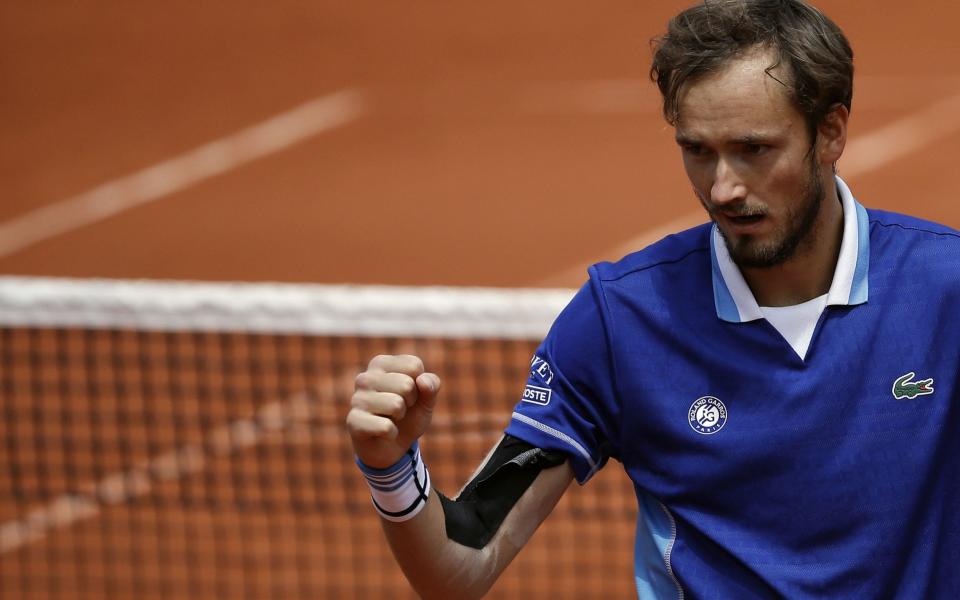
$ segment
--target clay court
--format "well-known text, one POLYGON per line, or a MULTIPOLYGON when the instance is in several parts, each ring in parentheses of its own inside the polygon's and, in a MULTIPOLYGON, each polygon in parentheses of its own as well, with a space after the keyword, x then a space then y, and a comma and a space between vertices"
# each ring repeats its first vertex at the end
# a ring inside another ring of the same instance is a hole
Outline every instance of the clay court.
MULTIPOLYGON (((331 2, 94 4, 8 3, 0 6, 0 179, 0 273, 6 276, 500 288, 576 288, 591 262, 610 260, 704 219, 683 173, 671 130, 660 117, 657 90, 648 79, 649 41, 686 2, 344 3, 331 2)), ((92 513, 3 546, 0 569, 5 598, 299 597, 412 597, 387 552, 340 425, 356 369, 378 351, 412 351, 444 357, 444 364, 482 364, 480 370, 443 372, 456 411, 440 416, 432 452, 452 458, 435 472, 435 484, 452 494, 500 434, 535 340, 436 341, 412 335, 333 338, 240 333, 200 334, 5 329, 2 340, 4 384, 0 490, 0 521, 8 524, 122 471, 152 477, 148 492, 122 492, 115 503, 101 502, 92 513), (204 463, 163 480, 157 458, 193 448, 204 463), (262 436, 252 442, 218 441, 224 427, 253 422, 262 436), (73 380, 83 390, 42 403, 43 389, 69 389, 73 380), (135 365, 145 348, 159 356, 154 372, 135 365), (233 399, 209 411, 199 406, 218 395, 233 399)), ((899 210, 960 228, 960 206, 953 197, 960 137, 960 50, 954 2, 817 1, 844 29, 854 46, 857 75, 848 147, 838 169, 865 207, 899 210)), ((571 491, 490 597, 623 597, 633 592, 631 561, 635 500, 619 465, 611 464, 585 488, 571 491), (613 527, 575 529, 600 517, 613 527)))

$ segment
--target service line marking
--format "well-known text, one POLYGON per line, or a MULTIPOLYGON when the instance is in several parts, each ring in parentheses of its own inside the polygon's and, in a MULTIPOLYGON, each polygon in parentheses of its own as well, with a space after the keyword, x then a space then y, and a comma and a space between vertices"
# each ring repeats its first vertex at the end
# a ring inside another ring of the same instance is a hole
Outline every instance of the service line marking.
POLYGON ((114 472, 77 490, 62 494, 46 504, 28 511, 24 516, 0 523, 0 555, 45 538, 49 531, 97 516, 104 507, 124 503, 149 494, 160 482, 176 480, 200 471, 214 458, 228 456, 261 443, 273 440, 289 443, 307 442, 316 435, 340 435, 340 430, 323 431, 309 426, 318 409, 317 398, 305 393, 295 395, 285 401, 272 402, 261 406, 253 417, 236 419, 209 432, 201 443, 183 445, 125 470, 114 472))
MULTIPOLYGON (((264 443, 308 444, 320 440, 341 440, 345 433, 344 426, 314 424, 317 419, 329 420, 333 400, 306 393, 299 393, 286 400, 267 403, 260 407, 251 418, 239 418, 213 429, 198 443, 183 445, 146 460, 130 468, 113 472, 76 490, 59 495, 47 503, 28 510, 24 515, 0 523, 0 555, 43 540, 51 532, 100 515, 104 508, 134 501, 149 494, 162 482, 179 480, 202 471, 216 458, 227 457, 264 443)), ((484 413, 466 413, 458 415, 435 415, 432 429, 428 443, 449 444, 492 444, 499 438, 505 425, 502 416, 484 413)))
POLYGON ((345 125, 359 118, 363 110, 363 98, 357 90, 345 89, 312 100, 260 122, 139 171, 108 182, 81 194, 38 208, 0 224, 0 257, 4 257, 51 238, 103 220, 136 207, 162 198, 266 156, 276 153, 323 132, 345 125))

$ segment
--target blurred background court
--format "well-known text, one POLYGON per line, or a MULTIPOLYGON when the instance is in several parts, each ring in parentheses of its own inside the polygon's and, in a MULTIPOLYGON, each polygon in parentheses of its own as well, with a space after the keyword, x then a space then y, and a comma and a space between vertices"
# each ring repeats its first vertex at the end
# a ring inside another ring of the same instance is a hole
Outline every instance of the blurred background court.
MULTIPOLYGON (((453 494, 504 427, 541 329, 513 331, 500 325, 531 308, 513 289, 528 288, 546 323, 592 261, 612 259, 702 220, 647 75, 650 40, 687 1, 531 2, 11 3, 0 4, 0 273, 6 275, 0 296, 0 585, 4 598, 367 598, 412 596, 389 556, 341 425, 354 374, 374 353, 400 351, 421 352, 446 381, 442 410, 424 452, 437 486, 453 494), (83 302, 127 296, 108 285, 82 300, 87 289, 21 277, 309 283, 308 288, 145 288, 97 313, 83 302), (335 318, 318 327, 283 298, 303 293, 308 307, 332 294, 335 318), (250 293, 253 308, 215 329, 174 313, 214 315, 245 305, 250 293), (377 330, 358 307, 424 326, 377 330), (400 301, 389 288, 319 288, 315 284, 415 286, 400 301), (461 298, 425 286, 468 288, 461 298), (49 290, 79 295, 58 303, 49 290), (29 307, 49 304, 44 322, 29 307), (89 317, 120 314, 117 323, 89 317)), ((843 27, 855 48, 857 76, 848 149, 839 171, 865 206, 903 211, 959 227, 960 207, 952 196, 960 141, 960 54, 954 2, 826 1, 817 3, 843 27)), ((635 500, 620 467, 613 463, 585 487, 573 489, 490 595, 494 597, 624 597, 632 593, 631 563, 635 500)))

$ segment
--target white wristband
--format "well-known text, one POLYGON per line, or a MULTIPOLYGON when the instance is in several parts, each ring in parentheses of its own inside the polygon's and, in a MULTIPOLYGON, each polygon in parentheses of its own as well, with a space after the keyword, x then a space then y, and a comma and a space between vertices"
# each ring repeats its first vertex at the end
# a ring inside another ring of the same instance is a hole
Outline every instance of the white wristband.
POLYGON ((430 491, 430 481, 429 474, 421 458, 417 442, 396 464, 384 469, 376 469, 363 464, 357 457, 356 462, 365 477, 370 488, 374 507, 383 518, 395 522, 401 522, 414 518, 426 505, 430 491))

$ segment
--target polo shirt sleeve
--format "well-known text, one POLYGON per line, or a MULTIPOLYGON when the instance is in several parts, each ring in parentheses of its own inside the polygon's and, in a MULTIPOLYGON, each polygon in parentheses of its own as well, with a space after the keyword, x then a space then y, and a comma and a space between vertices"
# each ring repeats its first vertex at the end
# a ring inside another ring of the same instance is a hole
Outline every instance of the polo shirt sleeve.
POLYGON ((616 395, 613 368, 597 284, 591 280, 575 296, 568 306, 562 311, 532 358, 527 383, 511 417, 506 433, 544 449, 567 453, 578 482, 583 484, 604 465, 610 456, 618 457, 619 402, 616 395))

